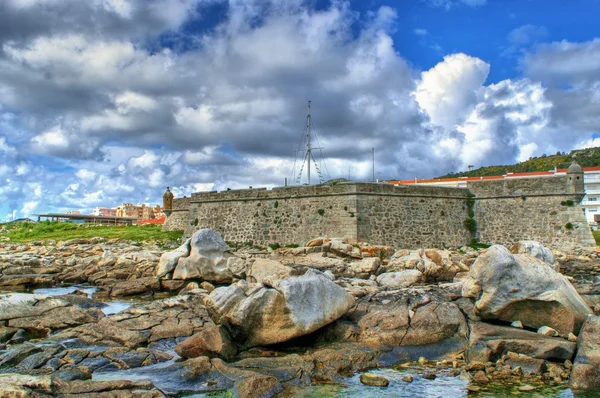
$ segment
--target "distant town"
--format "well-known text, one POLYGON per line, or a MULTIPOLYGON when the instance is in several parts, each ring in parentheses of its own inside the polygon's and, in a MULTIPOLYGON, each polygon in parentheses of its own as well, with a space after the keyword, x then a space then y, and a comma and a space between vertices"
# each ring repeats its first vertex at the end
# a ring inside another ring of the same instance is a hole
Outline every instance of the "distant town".
MULTIPOLYGON (((159 205, 153 205, 139 204, 135 205, 130 203, 124 203, 113 208, 105 207, 97 207, 88 215, 99 217, 122 217, 135 218, 137 224, 163 224, 166 218, 166 214, 163 212, 163 208, 159 205)), ((65 212, 69 215, 82 215, 81 211, 75 210, 65 212)))

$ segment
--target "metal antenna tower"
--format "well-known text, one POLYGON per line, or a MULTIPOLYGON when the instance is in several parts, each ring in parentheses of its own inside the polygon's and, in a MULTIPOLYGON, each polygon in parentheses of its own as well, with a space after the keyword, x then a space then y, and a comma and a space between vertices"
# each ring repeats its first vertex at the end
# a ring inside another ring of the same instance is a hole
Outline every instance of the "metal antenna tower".
MULTIPOLYGON (((304 158, 301 166, 300 171, 296 179, 296 183, 300 184, 301 182, 304 166, 307 165, 307 184, 310 185, 311 183, 311 171, 312 165, 313 162, 318 175, 320 183, 324 183, 325 179, 322 174, 319 166, 314 158, 312 152, 316 149, 321 150, 321 147, 312 147, 312 131, 311 108, 311 101, 308 101, 308 113, 306 119, 306 146, 304 158)), ((300 152, 301 150, 297 151, 300 152)))

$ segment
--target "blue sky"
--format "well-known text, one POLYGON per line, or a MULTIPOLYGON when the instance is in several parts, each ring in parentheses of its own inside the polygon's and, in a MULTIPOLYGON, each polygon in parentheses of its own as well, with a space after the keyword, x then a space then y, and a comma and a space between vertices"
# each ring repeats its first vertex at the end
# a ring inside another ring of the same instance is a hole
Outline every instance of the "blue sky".
POLYGON ((515 163, 528 157, 600 145, 600 34, 596 27, 600 0, 414 0, 398 1, 252 0, 106 0, 91 2, 76 0, 5 0, 0 18, 0 221, 15 210, 20 217, 46 211, 89 210, 97 206, 115 206, 123 202, 158 203, 166 186, 171 186, 177 197, 201 190, 281 185, 294 175, 294 154, 303 131, 307 100, 313 100, 313 119, 330 177, 365 179, 371 177, 371 148, 376 148, 376 174, 381 178, 432 177, 468 167, 515 163))

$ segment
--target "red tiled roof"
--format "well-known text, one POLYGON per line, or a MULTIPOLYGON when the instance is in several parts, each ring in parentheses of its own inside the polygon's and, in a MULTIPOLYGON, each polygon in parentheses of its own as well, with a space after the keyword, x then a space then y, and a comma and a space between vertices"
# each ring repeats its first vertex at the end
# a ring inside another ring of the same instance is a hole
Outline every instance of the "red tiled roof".
MULTIPOLYGON (((558 169, 549 171, 529 172, 520 172, 508 173, 504 175, 491 176, 469 177, 448 178, 428 179, 419 179, 397 180, 389 180, 386 182, 395 185, 427 184, 442 183, 449 183, 465 181, 495 180, 507 178, 528 177, 551 176, 568 172, 566 168, 562 169, 558 169)), ((596 171, 600 171, 600 166, 595 166, 591 167, 583 167, 584 172, 596 171)))
POLYGON ((137 222, 138 225, 153 224, 161 225, 165 223, 166 217, 162 217, 160 218, 150 219, 138 221, 137 222))

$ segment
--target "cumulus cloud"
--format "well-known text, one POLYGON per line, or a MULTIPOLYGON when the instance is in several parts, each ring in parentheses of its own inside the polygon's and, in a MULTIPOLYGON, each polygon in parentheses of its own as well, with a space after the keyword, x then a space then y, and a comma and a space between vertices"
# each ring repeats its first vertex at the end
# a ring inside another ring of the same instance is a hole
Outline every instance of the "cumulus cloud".
POLYGON ((490 65, 479 59, 460 53, 444 57, 444 60, 429 70, 424 72, 415 92, 415 96, 421 108, 426 111, 432 123, 451 130, 456 124, 460 124, 483 95, 483 84, 489 73, 490 65))
POLYGON ((533 52, 529 53, 524 57, 523 65, 527 74, 535 79, 540 80, 549 85, 558 85, 584 83, 600 80, 600 37, 590 41, 581 43, 576 43, 565 41, 542 44, 533 52))
MULTIPOLYGON (((294 159, 305 127, 306 100, 312 100, 313 125, 327 162, 318 164, 325 178, 347 177, 371 179, 371 148, 376 149, 376 178, 429 177, 475 165, 506 163, 588 140, 592 129, 598 128, 598 80, 594 60, 595 42, 540 45, 523 57, 524 77, 487 84, 491 64, 465 53, 445 54, 438 64, 423 72, 415 68, 394 47, 398 13, 387 5, 361 14, 342 1, 317 10, 304 1, 258 0, 226 3, 226 15, 216 22, 202 19, 216 0, 109 0, 95 1, 9 0, 0 15, 0 197, 0 213, 77 209, 90 210, 96 206, 113 206, 123 202, 158 202, 166 185, 179 197, 200 190, 282 185, 285 178, 295 182, 294 159), (569 57, 583 56, 585 66, 571 69, 569 57), (562 62, 545 71, 538 65, 560 58, 562 62), (574 82, 567 89, 554 83, 566 80, 574 82), (564 132, 574 127, 571 138, 564 132)), ((510 35, 512 42, 533 44, 542 38, 534 28, 524 28, 510 35)), ((485 5, 483 0, 429 0, 430 5, 447 8, 485 5)), ((413 34, 428 37, 426 29, 416 29, 413 34)))

